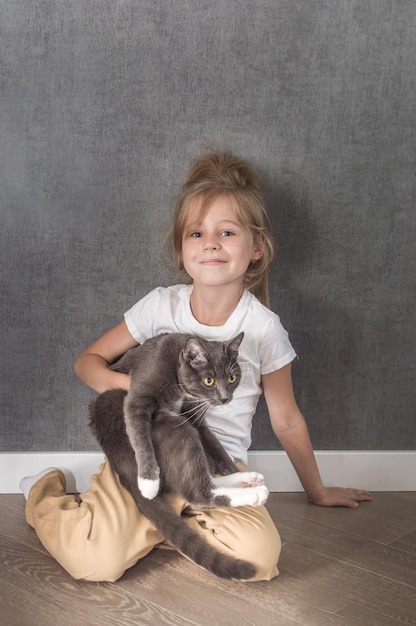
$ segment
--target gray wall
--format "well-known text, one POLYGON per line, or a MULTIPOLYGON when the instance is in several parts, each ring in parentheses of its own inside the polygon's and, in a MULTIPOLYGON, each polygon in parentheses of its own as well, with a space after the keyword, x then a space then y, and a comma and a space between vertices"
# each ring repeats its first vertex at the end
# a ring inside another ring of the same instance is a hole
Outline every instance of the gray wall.
MULTIPOLYGON (((265 177, 274 232, 280 249, 272 274, 272 303, 288 330, 300 358, 294 367, 296 392, 317 449, 408 449, 415 446, 415 89, 416 3, 412 0, 174 0, 0 0, 1 338, 1 447, 2 451, 89 450, 96 448, 87 428, 87 403, 94 395, 75 378, 72 368, 76 356, 101 333, 122 319, 124 311, 153 287, 176 280, 160 259, 160 243, 168 223, 174 197, 190 161, 208 146, 222 146, 251 160, 265 177)), ((262 406, 254 427, 254 448, 268 449, 276 447, 262 406)))

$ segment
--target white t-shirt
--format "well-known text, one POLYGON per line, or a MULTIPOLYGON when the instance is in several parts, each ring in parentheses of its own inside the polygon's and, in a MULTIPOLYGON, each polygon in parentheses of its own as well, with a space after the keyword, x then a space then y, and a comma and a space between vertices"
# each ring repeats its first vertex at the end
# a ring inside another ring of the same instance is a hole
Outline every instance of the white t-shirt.
POLYGON ((228 341, 244 330, 244 338, 240 346, 238 359, 242 373, 241 380, 230 403, 219 407, 210 407, 206 414, 206 423, 215 434, 231 457, 247 464, 247 451, 251 444, 251 431, 252 421, 261 392, 261 375, 270 373, 281 368, 289 363, 295 358, 296 354, 282 325, 278 316, 266 307, 249 291, 245 291, 236 308, 223 326, 207 326, 199 323, 192 314, 190 303, 190 295, 193 289, 192 285, 176 285, 168 288, 157 288, 148 294, 125 313, 125 321, 129 331, 138 343, 160 334, 174 332, 198 335, 208 340, 228 341))

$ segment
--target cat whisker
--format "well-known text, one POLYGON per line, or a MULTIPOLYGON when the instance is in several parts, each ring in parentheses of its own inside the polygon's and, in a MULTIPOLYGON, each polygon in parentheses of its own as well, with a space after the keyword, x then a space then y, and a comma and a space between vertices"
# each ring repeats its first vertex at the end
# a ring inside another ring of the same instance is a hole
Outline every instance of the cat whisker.
POLYGON ((190 413, 192 414, 196 411, 197 411, 202 407, 209 404, 208 403, 207 401, 202 401, 196 405, 192 406, 188 409, 184 411, 181 412, 180 415, 185 415, 190 413))
POLYGON ((186 392, 186 386, 182 383, 176 383, 171 385, 173 387, 171 388, 176 387, 180 388, 181 391, 186 392))
POLYGON ((200 407, 199 414, 195 416, 197 417, 194 419, 200 423, 202 423, 205 418, 206 413, 210 405, 210 404, 207 400, 201 408, 200 407))
POLYGON ((195 415, 193 414, 191 415, 183 420, 183 421, 178 424, 172 427, 176 428, 185 424, 195 418, 195 415))
POLYGON ((205 400, 194 406, 185 411, 181 412, 180 416, 190 415, 184 419, 181 423, 175 425, 175 428, 184 424, 189 421, 193 419, 196 421, 202 421, 205 415, 207 409, 209 405, 209 402, 205 400))
POLYGON ((195 405, 182 414, 186 414, 191 413, 191 415, 194 415, 201 412, 202 411, 206 412, 209 406, 209 402, 205 400, 195 405))
POLYGON ((205 418, 206 412, 206 410, 202 410, 204 411, 201 411, 200 415, 195 417, 197 418, 194 420, 199 423, 197 424, 201 424, 205 418))

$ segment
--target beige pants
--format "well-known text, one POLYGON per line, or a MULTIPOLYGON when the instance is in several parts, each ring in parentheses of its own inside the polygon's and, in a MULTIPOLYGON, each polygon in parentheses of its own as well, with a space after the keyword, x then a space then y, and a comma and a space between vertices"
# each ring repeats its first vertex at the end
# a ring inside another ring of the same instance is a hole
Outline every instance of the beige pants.
MULTIPOLYGON (((36 531, 41 542, 51 554, 74 578, 95 581, 115 581, 128 569, 165 539, 139 511, 131 496, 120 484, 117 476, 106 462, 100 467, 99 473, 91 478, 91 488, 79 497, 65 493, 65 479, 60 471, 51 471, 36 482, 30 490, 26 506, 26 517, 28 522, 36 531)), ((219 551, 250 562, 256 567, 257 573, 255 580, 269 580, 278 575, 277 563, 281 548, 281 541, 275 525, 264 507, 247 507, 192 510, 184 500, 176 496, 167 496, 172 506, 190 527, 219 551)))

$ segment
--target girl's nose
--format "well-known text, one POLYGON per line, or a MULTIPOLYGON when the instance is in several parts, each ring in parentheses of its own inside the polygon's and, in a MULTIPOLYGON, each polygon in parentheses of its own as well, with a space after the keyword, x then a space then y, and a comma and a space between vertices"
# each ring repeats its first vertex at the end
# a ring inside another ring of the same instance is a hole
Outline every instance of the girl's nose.
POLYGON ((204 249, 207 250, 217 250, 221 247, 219 241, 214 237, 207 237, 204 243, 204 249))

